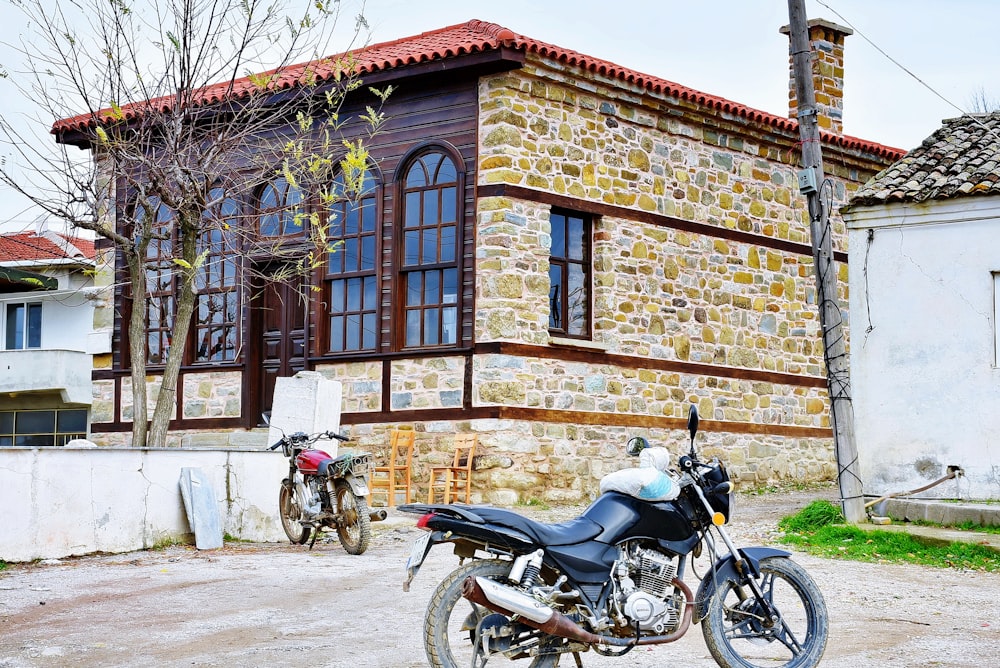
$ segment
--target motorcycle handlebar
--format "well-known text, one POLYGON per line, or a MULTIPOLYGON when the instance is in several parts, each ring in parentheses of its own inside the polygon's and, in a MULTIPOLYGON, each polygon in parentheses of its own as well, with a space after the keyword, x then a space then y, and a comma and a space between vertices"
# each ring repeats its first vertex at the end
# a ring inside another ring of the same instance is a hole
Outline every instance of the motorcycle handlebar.
POLYGON ((303 432, 299 432, 286 436, 268 448, 268 450, 274 450, 281 446, 286 442, 310 444, 320 439, 337 440, 343 442, 351 441, 349 437, 329 431, 319 432, 312 435, 307 435, 303 432))

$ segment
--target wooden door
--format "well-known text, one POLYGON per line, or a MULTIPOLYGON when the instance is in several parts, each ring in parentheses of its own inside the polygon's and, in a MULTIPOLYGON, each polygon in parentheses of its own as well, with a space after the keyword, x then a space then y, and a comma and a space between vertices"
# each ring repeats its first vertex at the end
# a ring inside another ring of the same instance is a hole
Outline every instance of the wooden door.
MULTIPOLYGON (((303 290, 303 279, 299 276, 282 281, 263 279, 254 297, 253 304, 258 353, 257 378, 254 384, 256 388, 256 411, 257 415, 272 409, 275 379, 280 376, 291 376, 306 368, 305 353, 305 319, 306 311, 303 290)), ((263 276, 269 276, 274 274, 278 267, 264 267, 263 276)))

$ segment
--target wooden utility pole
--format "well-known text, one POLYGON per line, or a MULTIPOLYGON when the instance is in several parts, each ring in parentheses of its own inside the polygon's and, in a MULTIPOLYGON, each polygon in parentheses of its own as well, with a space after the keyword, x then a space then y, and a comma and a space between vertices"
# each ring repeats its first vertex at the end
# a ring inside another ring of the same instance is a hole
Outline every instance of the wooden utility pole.
POLYGON ((849 522, 858 523, 865 519, 861 480, 858 473, 857 449, 854 431, 854 418, 850 389, 849 366, 841 312, 838 299, 836 269, 833 261, 832 232, 828 222, 829 212, 821 197, 825 179, 814 89, 809 38, 804 0, 788 0, 791 53, 797 102, 797 116, 802 146, 803 169, 799 174, 800 191, 807 196, 819 312, 822 332, 836 454, 838 465, 838 480, 844 515, 849 522))

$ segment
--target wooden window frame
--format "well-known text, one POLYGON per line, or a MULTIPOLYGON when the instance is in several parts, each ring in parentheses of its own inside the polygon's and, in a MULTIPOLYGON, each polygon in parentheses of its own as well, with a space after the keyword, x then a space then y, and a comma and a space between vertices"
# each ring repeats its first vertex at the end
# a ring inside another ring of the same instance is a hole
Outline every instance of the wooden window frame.
POLYGON ((462 345, 463 287, 462 269, 464 240, 464 164, 459 154, 443 145, 429 144, 415 151, 402 162, 397 176, 396 247, 395 273, 397 294, 395 314, 396 349, 402 351, 458 348, 462 345), (424 183, 410 175, 420 168, 424 183), (446 160, 452 170, 445 173, 446 160))
POLYGON ((284 176, 278 176, 272 180, 262 183, 256 190, 254 200, 256 212, 256 222, 258 236, 261 240, 303 236, 305 232, 303 224, 296 224, 296 212, 290 207, 298 207, 299 212, 306 213, 307 207, 307 195, 300 189, 293 187, 284 176), (273 205, 265 205, 265 197, 269 189, 274 189, 275 195, 273 205), (264 226, 271 218, 275 218, 275 233, 265 232, 264 226), (293 193, 298 197, 297 201, 289 203, 289 193, 293 193))
POLYGON ((552 242, 550 254, 549 332, 551 336, 588 340, 592 337, 591 323, 593 310, 592 263, 594 216, 585 213, 554 208, 550 211, 550 227, 552 242), (582 293, 583 314, 574 316, 570 306, 574 301, 570 293, 571 278, 576 274, 582 293), (580 223, 580 253, 573 252, 570 237, 573 220, 580 223), (582 321, 578 327, 569 326, 575 318, 582 321), (558 282, 552 280, 554 274, 558 275, 558 282))
POLYGON ((193 364, 224 364, 236 362, 240 355, 243 325, 241 314, 242 283, 241 256, 237 243, 236 232, 240 223, 241 207, 237 199, 227 196, 220 186, 211 191, 209 210, 204 213, 205 229, 198 243, 198 255, 205 253, 203 263, 198 269, 195 280, 197 293, 190 340, 189 358, 193 364), (221 319, 213 316, 219 311, 217 300, 221 300, 221 319))
POLYGON ((360 195, 353 200, 336 196, 339 188, 342 192, 342 172, 337 176, 330 193, 333 198, 325 211, 328 228, 329 249, 322 273, 323 298, 325 305, 317 346, 320 355, 340 355, 377 352, 380 348, 380 271, 382 263, 381 218, 382 186, 377 170, 370 166, 360 195), (357 341, 352 341, 352 324, 357 326, 357 341), (357 299, 352 301, 351 294, 352 288, 358 289, 357 299), (370 252, 370 261, 365 257, 370 252), (341 179, 339 187, 336 179, 341 179))

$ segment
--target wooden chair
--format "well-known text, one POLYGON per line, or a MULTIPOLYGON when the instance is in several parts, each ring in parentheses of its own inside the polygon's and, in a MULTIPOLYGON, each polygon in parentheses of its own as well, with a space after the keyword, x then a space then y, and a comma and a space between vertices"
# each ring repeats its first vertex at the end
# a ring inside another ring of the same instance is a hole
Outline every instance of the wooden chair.
POLYGON ((373 468, 369 483, 369 494, 368 499, 370 504, 376 491, 385 490, 387 497, 387 507, 395 507, 397 492, 402 491, 405 503, 411 503, 411 476, 415 434, 414 429, 392 429, 390 433, 388 450, 384 459, 373 468))
POLYGON ((454 453, 452 465, 444 467, 431 467, 430 472, 430 482, 428 492, 428 503, 434 503, 434 498, 438 492, 443 496, 443 503, 451 503, 455 501, 470 503, 471 495, 471 484, 473 460, 478 438, 476 434, 456 434, 454 441, 454 453))

